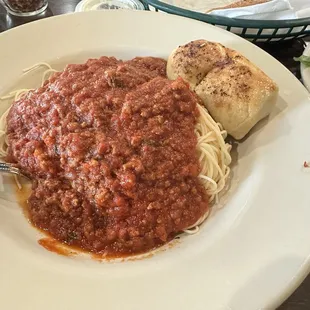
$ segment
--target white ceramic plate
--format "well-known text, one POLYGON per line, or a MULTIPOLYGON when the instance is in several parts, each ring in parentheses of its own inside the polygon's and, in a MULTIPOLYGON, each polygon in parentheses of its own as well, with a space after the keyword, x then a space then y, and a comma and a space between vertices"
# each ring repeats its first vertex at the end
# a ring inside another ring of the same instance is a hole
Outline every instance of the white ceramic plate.
POLYGON ((249 137, 237 147, 238 160, 233 169, 232 187, 225 201, 225 206, 210 217, 197 235, 185 237, 176 245, 149 258, 140 260, 120 262, 99 262, 83 257, 73 258, 60 256, 49 252, 37 244, 39 234, 26 221, 12 191, 12 181, 3 177, 0 207, 0 308, 7 310, 19 309, 28 310, 100 310, 157 310, 161 309, 178 310, 222 310, 227 309, 240 310, 273 309, 283 301, 299 284, 309 271, 310 243, 310 208, 309 195, 310 173, 302 168, 304 160, 310 160, 310 101, 308 92, 280 63, 254 45, 230 33, 196 21, 170 15, 150 12, 104 11, 83 13, 52 18, 22 26, 0 35, 0 95, 17 86, 31 86, 36 77, 20 78, 22 69, 40 61, 47 61, 60 68, 64 63, 82 61, 90 57, 102 55, 113 55, 123 58, 130 58, 139 55, 168 56, 172 49, 191 40, 201 38, 222 43, 241 52, 261 68, 279 84, 280 96, 272 115, 257 126, 249 137))
MULTIPOLYGON (((303 64, 301 64, 301 73, 304 84, 310 92, 310 67, 307 67, 303 64)), ((310 56, 310 45, 308 45, 303 54, 307 56, 310 56)))

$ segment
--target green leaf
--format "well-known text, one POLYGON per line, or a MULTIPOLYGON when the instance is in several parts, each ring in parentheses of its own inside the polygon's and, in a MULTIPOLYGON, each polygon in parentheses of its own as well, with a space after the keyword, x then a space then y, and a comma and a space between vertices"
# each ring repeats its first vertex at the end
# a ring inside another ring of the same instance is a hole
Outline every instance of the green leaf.
POLYGON ((296 61, 299 61, 306 66, 310 66, 310 56, 307 56, 303 55, 299 57, 294 57, 295 62, 296 61))

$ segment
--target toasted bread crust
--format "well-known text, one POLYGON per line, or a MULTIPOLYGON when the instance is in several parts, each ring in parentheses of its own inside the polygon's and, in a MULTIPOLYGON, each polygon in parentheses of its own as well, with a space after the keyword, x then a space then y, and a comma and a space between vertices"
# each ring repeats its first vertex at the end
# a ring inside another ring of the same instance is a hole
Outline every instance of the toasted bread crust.
POLYGON ((180 47, 172 52, 168 60, 167 67, 167 74, 169 79, 175 79, 180 76, 191 85, 190 86, 202 100, 211 115, 216 121, 221 123, 227 132, 236 139, 242 139, 258 121, 270 114, 276 102, 278 94, 278 87, 275 82, 271 79, 261 70, 238 52, 228 48, 218 43, 210 42, 203 40, 197 40, 180 47))

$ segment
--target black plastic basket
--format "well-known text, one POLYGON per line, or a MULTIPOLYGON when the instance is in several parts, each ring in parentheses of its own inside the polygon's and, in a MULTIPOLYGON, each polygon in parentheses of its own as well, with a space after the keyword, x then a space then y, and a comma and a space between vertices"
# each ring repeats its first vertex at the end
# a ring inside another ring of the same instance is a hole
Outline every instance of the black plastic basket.
POLYGON ((239 35, 253 42, 261 42, 280 41, 297 38, 301 38, 310 35, 310 18, 283 20, 249 20, 234 18, 230 18, 195 12, 168 4, 157 0, 143 0, 148 10, 155 9, 155 11, 161 11, 198 20, 214 25, 239 35))

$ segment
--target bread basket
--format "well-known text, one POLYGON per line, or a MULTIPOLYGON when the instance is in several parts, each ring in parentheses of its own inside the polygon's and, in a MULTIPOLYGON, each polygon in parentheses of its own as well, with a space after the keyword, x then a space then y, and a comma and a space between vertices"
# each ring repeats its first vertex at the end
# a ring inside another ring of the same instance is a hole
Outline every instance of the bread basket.
POLYGON ((156 0, 144 0, 146 7, 150 10, 161 11, 194 19, 202 21, 219 27, 239 35, 240 36, 253 42, 261 42, 280 41, 304 37, 310 35, 310 18, 306 18, 285 20, 249 20, 234 18, 230 18, 206 14, 192 11, 178 7, 156 0))

